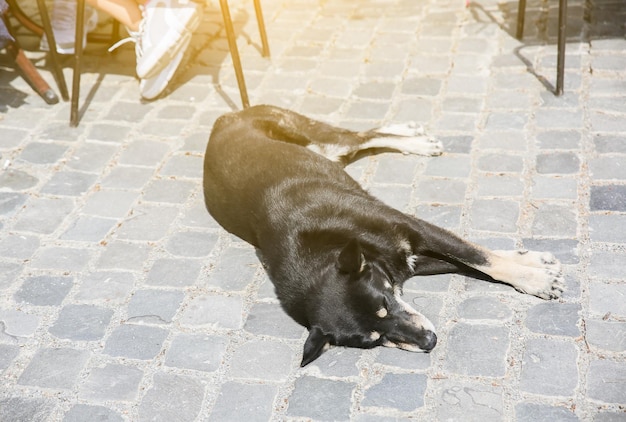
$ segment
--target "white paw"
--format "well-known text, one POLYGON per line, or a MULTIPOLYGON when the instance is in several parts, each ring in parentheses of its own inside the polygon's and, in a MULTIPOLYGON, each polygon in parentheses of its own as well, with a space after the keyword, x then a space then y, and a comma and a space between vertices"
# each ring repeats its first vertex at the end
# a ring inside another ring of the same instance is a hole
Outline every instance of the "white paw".
POLYGON ((536 268, 534 277, 530 280, 526 280, 526 282, 517 286, 518 290, 548 300, 560 298, 565 288, 564 276, 560 270, 556 271, 552 268, 536 268))
POLYGON ((440 156, 444 151, 443 143, 431 137, 421 137, 403 138, 404 144, 399 148, 403 154, 412 154, 428 156, 440 156))

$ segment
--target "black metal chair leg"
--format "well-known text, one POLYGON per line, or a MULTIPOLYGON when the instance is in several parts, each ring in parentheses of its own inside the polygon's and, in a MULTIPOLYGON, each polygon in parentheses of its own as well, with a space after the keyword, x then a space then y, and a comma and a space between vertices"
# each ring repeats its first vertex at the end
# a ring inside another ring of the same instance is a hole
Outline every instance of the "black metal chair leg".
POLYGON ((240 58, 236 42, 234 30, 227 0, 220 0, 220 5, 223 17, 228 43, 240 93, 243 108, 249 108, 249 101, 244 77, 240 58))
POLYGON ((62 97, 65 102, 69 99, 67 87, 56 48, 56 41, 53 32, 45 0, 37 0, 38 8, 41 16, 44 32, 47 38, 49 49, 49 56, 52 62, 53 71, 62 97))
POLYGON ((557 77, 555 95, 559 96, 563 94, 564 86, 565 49, 566 33, 567 9, 567 0, 559 0, 558 38, 557 67, 557 77))
POLYGON ((524 26, 525 22, 525 18, 526 0, 519 0, 518 9, 518 16, 517 25, 516 38, 520 40, 523 38, 524 26))
POLYGON ((77 3, 74 50, 75 48, 73 69, 72 90, 72 94, 70 108, 70 127, 77 127, 79 122, 79 113, 80 83, 82 59, 83 47, 84 16, 85 14, 85 0, 78 0, 77 3))

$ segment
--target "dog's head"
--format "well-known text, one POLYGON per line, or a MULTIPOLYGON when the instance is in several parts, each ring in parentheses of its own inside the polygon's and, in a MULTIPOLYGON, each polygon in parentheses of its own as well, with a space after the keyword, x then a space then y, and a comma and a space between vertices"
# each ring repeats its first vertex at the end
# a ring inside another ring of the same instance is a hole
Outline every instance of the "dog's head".
POLYGON ((305 366, 316 359, 332 345, 361 348, 372 348, 379 345, 413 351, 423 351, 428 352, 435 347, 437 339, 434 327, 430 321, 401 299, 401 286, 395 285, 389 274, 374 260, 366 260, 359 242, 353 239, 341 251, 333 268, 329 268, 323 282, 315 290, 308 299, 307 314, 309 322, 309 335, 305 343, 301 366, 305 366))

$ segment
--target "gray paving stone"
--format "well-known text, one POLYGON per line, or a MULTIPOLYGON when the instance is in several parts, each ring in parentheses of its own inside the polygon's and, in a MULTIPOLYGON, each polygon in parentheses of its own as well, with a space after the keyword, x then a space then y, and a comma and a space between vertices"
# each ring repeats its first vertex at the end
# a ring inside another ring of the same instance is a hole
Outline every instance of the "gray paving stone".
POLYGON ((122 166, 118 165, 110 171, 110 172, 101 182, 102 187, 116 189, 141 189, 150 179, 154 173, 154 169, 141 167, 127 166, 122 166))
POLYGON ((433 112, 433 101, 426 98, 413 98, 413 99, 402 101, 398 104, 397 110, 393 117, 394 121, 408 121, 427 122, 432 120, 433 112))
POLYGON ((130 128, 116 124, 101 123, 93 125, 87 136, 87 139, 92 140, 106 142, 117 143, 121 143, 126 137, 130 131, 130 128))
POLYGON ((441 116, 435 127, 436 130, 443 131, 475 132, 476 127, 476 116, 469 114, 452 113, 444 112, 441 116))
POLYGON ((200 273, 201 262, 197 260, 187 259, 176 259, 165 258, 155 261, 147 276, 146 284, 152 286, 160 286, 181 287, 194 285, 200 273))
POLYGON ((97 178, 93 175, 81 172, 73 171, 66 171, 54 174, 51 180, 42 187, 41 192, 54 195, 74 196, 78 196, 88 191, 97 178))
POLYGON ((18 356, 20 349, 19 345, 4 344, 0 344, 0 370, 4 370, 8 368, 11 364, 14 359, 18 356))
POLYGON ((485 130, 489 131, 510 130, 522 130, 526 125, 528 121, 528 117, 522 114, 502 113, 494 112, 489 115, 486 123, 485 130))
POLYGON ((581 138, 581 134, 576 131, 566 130, 568 131, 549 131, 539 132, 537 136, 537 140, 541 149, 576 149, 580 148, 581 138))
POLYGON ((384 408, 391 408, 408 412, 416 410, 424 405, 424 395, 426 390, 427 378, 425 374, 396 374, 390 373, 383 376, 382 380, 378 383, 366 390, 362 405, 367 407, 370 406, 384 408), (411 394, 406 394, 406 389, 412 392, 411 394))
POLYGON ((513 201, 497 200, 476 200, 470 212, 471 227, 477 230, 483 230, 510 233, 516 232, 517 228, 517 223, 519 216, 519 204, 513 201))
POLYGON ((363 352, 361 349, 341 347, 331 347, 328 351, 324 352, 320 357, 311 363, 303 370, 303 374, 310 374, 315 376, 334 377, 345 377, 358 376, 359 372, 358 362, 361 358, 363 352))
POLYGON ((409 185, 374 185, 369 188, 369 193, 380 200, 384 203, 400 211, 406 211, 410 203, 411 189, 409 185))
POLYGON ((70 198, 54 198, 40 197, 29 200, 28 205, 18 217, 18 219, 14 226, 15 230, 22 230, 28 232, 44 234, 50 234, 54 232, 63 221, 71 212, 74 206, 74 201, 70 198))
POLYGON ((609 211, 618 211, 622 212, 626 211, 626 185, 608 185, 604 186, 591 186, 590 209, 592 211, 598 211, 602 210, 609 211))
POLYGON ((130 359, 137 359, 146 360, 154 358, 161 350, 164 341, 168 335, 168 331, 157 327, 145 326, 129 324, 125 324, 119 326, 111 333, 106 341, 103 351, 107 355, 122 357, 130 359))
POLYGON ((626 350, 626 322, 587 319, 585 322, 586 332, 586 339, 591 345, 604 350, 619 352, 626 350))
POLYGON ((92 251, 88 249, 82 249, 71 247, 58 247, 53 246, 40 248, 37 255, 31 261, 31 266, 35 268, 46 269, 55 269, 65 271, 81 271, 88 263, 92 256, 92 251))
POLYGON ((608 312, 617 316, 626 316, 626 303, 623 299, 626 295, 626 284, 622 284, 621 279, 619 284, 608 284, 597 282, 590 283, 589 288, 589 296, 590 294, 589 304, 590 310, 604 316, 608 312))
POLYGON ((573 343, 546 338, 528 339, 523 358, 520 379, 520 389, 530 393, 552 396, 572 396, 578 383, 579 374, 576 362, 578 354, 577 350, 573 343))
POLYGON ((285 312, 279 304, 269 303, 257 303, 253 305, 245 322, 244 329, 252 334, 295 339, 301 338, 304 331, 304 328, 291 319, 285 312))
POLYGON ((162 202, 178 204, 186 202, 192 191, 196 187, 195 183, 177 180, 167 179, 160 179, 149 182, 144 191, 144 200, 152 202, 162 202))
POLYGON ((71 277, 47 276, 36 276, 25 279, 21 287, 16 292, 14 296, 15 300, 19 302, 24 302, 38 306, 59 306, 73 286, 75 280, 71 277))
POLYGON ((524 185, 520 177, 513 175, 506 175, 499 173, 501 174, 489 174, 482 177, 478 178, 478 195, 482 197, 499 197, 522 196, 524 192, 524 185))
POLYGON ((188 257, 204 257, 208 256, 216 244, 218 237, 217 233, 207 232, 186 231, 176 233, 169 237, 166 248, 171 254, 188 257))
POLYGON ((24 370, 18 380, 18 384, 25 385, 56 389, 72 389, 78 379, 79 374, 89 357, 89 352, 82 350, 66 348, 41 348, 35 354, 28 365, 24 370))
POLYGON ((79 397, 89 400, 92 399, 103 402, 108 400, 121 401, 131 401, 135 399, 138 393, 140 383, 144 374, 142 370, 128 365, 109 363, 104 366, 93 368, 86 380, 79 390, 79 397))
POLYGON ((504 376, 506 369, 506 353, 509 346, 509 331, 506 327, 498 326, 475 324, 457 323, 450 332, 448 339, 448 358, 445 365, 448 370, 460 374, 472 376, 490 376, 495 377, 504 376), (484 346, 487 341, 489 346, 487 351, 484 346))
POLYGON ((185 296, 183 292, 179 291, 151 290, 137 290, 133 295, 128 306, 127 315, 129 322, 136 323, 159 324, 166 324, 171 323, 185 296))
POLYGON ((237 296, 224 296, 216 294, 206 294, 208 295, 197 296, 192 298, 182 312, 179 320, 182 325, 191 326, 216 326, 221 328, 234 329, 240 329, 243 325, 243 301, 241 297, 237 296))
POLYGON ((68 161, 68 167, 75 170, 83 171, 89 173, 100 173, 100 169, 107 164, 112 157, 117 152, 117 147, 113 145, 104 145, 96 143, 84 143, 74 150, 68 161))
POLYGON ((187 155, 175 155, 170 158, 161 169, 160 174, 163 176, 193 178, 202 178, 202 165, 203 159, 201 156, 187 155))
POLYGON ((572 129, 581 128, 583 123, 583 114, 581 110, 546 109, 539 113, 535 116, 536 123, 539 128, 553 129, 557 128, 562 129, 572 129))
POLYGON ((10 233, 0 241, 0 256, 7 258, 12 258, 25 260, 31 257, 40 246, 40 242, 39 237, 26 234, 10 233))
POLYGON ((120 414, 110 409, 103 406, 97 406, 81 404, 76 404, 66 413, 63 422, 75 422, 94 421, 119 422, 123 422, 124 420, 120 414))
POLYGON ((397 160, 397 157, 389 155, 382 155, 378 157, 378 166, 375 174, 372 180, 376 183, 387 183, 410 184, 414 178, 414 174, 417 163, 416 160, 409 156, 403 159, 397 160))
POLYGON ((107 244, 102 252, 98 261, 99 268, 107 269, 136 270, 141 270, 145 263, 151 250, 151 246, 147 243, 135 243, 120 241, 115 241, 107 244))
POLYGON ((619 279, 626 278, 626 269, 623 264, 625 256, 623 254, 610 252, 598 251, 594 251, 590 257, 590 263, 589 267, 590 273, 593 277, 603 278, 607 279, 614 278, 619 279))
MULTIPOLYGON (((36 177, 24 171, 12 169, 8 169, 0 173, 0 186, 2 186, 4 191, 9 190, 16 191, 25 190, 33 187, 39 183, 39 179, 36 177)), ((11 208, 8 206, 3 204, 2 208, 11 208)), ((11 195, 5 195, 6 198, 11 198, 11 195)), ((18 195, 14 196, 18 198, 18 195)))
POLYGON ((230 376, 234 378, 278 381, 285 380, 294 359, 294 354, 291 348, 282 342, 274 340, 252 340, 243 344, 235 351, 231 364, 230 376))
POLYGON ((580 260, 578 249, 579 249, 579 241, 572 239, 523 239, 524 248, 529 250, 544 251, 549 251, 560 260, 562 264, 577 264, 580 260))
POLYGON ((417 200, 432 203, 463 203, 467 186, 462 180, 452 179, 421 178, 417 188, 417 200))
POLYGON ((33 337, 34 334, 39 325, 41 318, 35 315, 16 309, 8 309, 6 310, 0 311, 0 321, 3 325, 2 337, 3 337, 13 343, 21 338, 26 338, 33 337))
POLYGON ((601 179, 610 180, 616 179, 621 180, 626 179, 626 168, 623 164, 624 157, 618 155, 614 156, 600 156, 600 157, 591 159, 589 163, 589 167, 592 178, 597 180, 601 179))
POLYGON ((473 136, 458 135, 460 136, 443 136, 438 138, 444 145, 444 149, 446 152, 458 154, 468 154, 470 153, 473 141, 473 136))
POLYGON ((24 203, 27 199, 26 195, 19 193, 10 193, 0 192, 0 215, 12 215, 21 208, 24 203))
POLYGON ((515 410, 516 416, 516 420, 520 422, 532 422, 540 420, 550 420, 567 422, 572 421, 579 421, 578 417, 568 409, 564 407, 523 402, 516 405, 515 410))
POLYGON ((624 417, 624 412, 622 411, 619 411, 615 412, 602 412, 597 414, 594 418, 594 422, 618 422, 623 421, 624 417))
POLYGON ((29 144, 24 148, 18 158, 35 164, 51 164, 56 162, 63 157, 69 146, 61 144, 46 142, 35 142, 29 144))
POLYGON ((577 214, 571 205, 548 204, 539 204, 533 220, 532 229, 532 234, 536 236, 543 236, 576 237, 577 231, 577 214))
POLYGON ((479 143, 480 147, 486 149, 496 149, 506 151, 514 152, 518 154, 528 150, 526 137, 522 131, 504 130, 500 131, 491 131, 480 134, 479 143))
POLYGON ((355 384, 339 381, 322 379, 309 376, 303 376, 296 379, 295 388, 289 399, 289 406, 287 410, 287 415, 297 417, 301 417, 327 421, 332 420, 348 420, 350 416, 350 403, 353 389, 357 386, 355 384))
POLYGON ((571 178, 566 178, 537 175, 533 180, 531 195, 534 199, 563 199, 576 200, 578 195, 578 180, 571 178))
POLYGON ((478 422, 490 420, 502 420, 504 411, 502 402, 503 392, 502 387, 495 385, 483 385, 472 381, 454 380, 444 380, 436 383, 436 389, 437 399, 436 404, 437 420, 461 420, 465 421, 478 422))
POLYGON ((139 207, 134 208, 134 214, 129 218, 125 220, 119 228, 117 234, 120 239, 155 241, 160 239, 166 235, 170 225, 179 213, 177 208, 161 205, 150 205, 146 204, 139 207))
POLYGON ((55 406, 54 402, 48 399, 38 398, 4 397, 0 399, 0 420, 6 421, 43 422, 48 421, 55 406))
POLYGON ((416 217, 450 230, 453 230, 459 227, 460 223, 462 210, 459 205, 424 204, 417 207, 414 214, 416 217))
POLYGON ((200 334, 188 334, 182 333, 174 336, 165 356, 165 364, 170 367, 174 367, 190 369, 207 372, 212 372, 217 371, 223 362, 228 344, 228 339, 225 337, 200 334))
POLYGON ((19 276, 23 267, 20 264, 7 262, 8 263, 0 262, 0 290, 4 290, 8 289, 19 276))
POLYGON ((471 297, 465 300, 459 305, 458 310, 459 316, 464 319, 475 320, 489 319, 498 320, 508 320, 513 316, 511 308, 501 301, 495 298, 477 296, 475 297, 471 297))
POLYGON ((209 419, 211 421, 234 421, 243 420, 253 422, 262 422, 270 420, 274 406, 273 404, 277 391, 276 386, 270 385, 253 385, 234 382, 228 382, 223 385, 209 419))
POLYGON ((544 302, 536 305, 529 309, 525 324, 527 328, 536 333, 576 337, 580 335, 580 331, 578 327, 578 323, 580 319, 581 306, 578 304, 569 304, 553 302, 544 302))
POLYGON ((624 243, 626 242, 626 215, 618 214, 609 214, 593 215, 593 214, 589 216, 589 227, 591 240, 597 242, 624 243))
POLYGON ((151 389, 145 395, 139 406, 139 421, 168 420, 194 420, 200 412, 205 392, 205 387, 200 381, 191 377, 179 375, 163 373, 156 373, 154 377, 154 383, 151 389))
MULTIPOLYGON (((599 154, 614 153, 626 153, 626 137, 618 134, 595 134, 592 140, 596 150, 599 154)), ((603 102, 607 98, 602 98, 603 102)))
POLYGON ((256 256, 254 250, 250 248, 238 248, 232 247, 224 251, 217 266, 209 276, 208 281, 209 285, 225 290, 234 291, 243 291, 251 283, 258 268, 259 264, 259 260, 256 256))
POLYGON ((428 176, 457 177, 463 178, 468 176, 470 172, 470 164, 466 157, 462 156, 447 156, 445 155, 428 161, 424 174, 428 176))
POLYGON ((59 338, 81 341, 94 341, 102 338, 113 314, 113 310, 91 305, 74 305, 70 304, 62 308, 58 318, 55 322, 49 329, 50 333, 59 338))
POLYGON ((514 155, 504 154, 485 154, 478 159, 478 169, 489 172, 503 173, 509 172, 518 173, 523 170, 523 162, 522 157, 514 155))
POLYGON ((602 402, 609 403, 620 403, 622 404, 626 402, 626 369, 623 363, 609 360, 594 360, 590 362, 589 371, 587 377, 587 387, 589 397, 602 402))
POLYGON ((579 172, 580 162, 579 158, 575 153, 565 152, 560 153, 546 153, 537 155, 536 168, 538 173, 543 174, 573 174, 579 172))
POLYGON ((89 196, 82 210, 83 214, 114 218, 120 218, 126 216, 131 208, 133 202, 137 200, 138 195, 134 192, 122 190, 103 189, 95 192, 89 196))
POLYGON ((116 220, 89 216, 80 216, 74 220, 73 219, 72 225, 61 235, 61 239, 92 242, 98 242, 106 237, 107 233, 113 229, 116 225, 116 220))

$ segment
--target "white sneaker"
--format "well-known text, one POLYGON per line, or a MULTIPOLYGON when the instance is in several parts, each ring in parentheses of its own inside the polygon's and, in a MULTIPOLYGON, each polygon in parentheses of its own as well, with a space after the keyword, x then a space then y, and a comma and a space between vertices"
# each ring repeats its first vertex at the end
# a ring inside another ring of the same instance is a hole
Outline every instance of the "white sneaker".
POLYGON ((143 18, 139 36, 137 54, 137 74, 140 79, 149 79, 155 77, 177 57, 179 52, 186 49, 193 32, 198 26, 202 17, 202 8, 195 2, 188 0, 150 0, 143 8, 143 18))
MULTIPOLYGON (((51 23, 57 47, 58 54, 74 54, 75 30, 77 4, 75 0, 55 0, 52 2, 51 19, 51 23)), ((97 11, 88 5, 85 5, 85 17, 83 41, 83 49, 86 44, 87 33, 93 31, 97 26, 99 17, 97 11)), ((40 44, 40 49, 44 51, 49 51, 49 44, 44 33, 41 39, 40 44)))
POLYGON ((180 50, 161 71, 154 76, 149 78, 141 79, 139 87, 141 97, 146 100, 154 100, 163 92, 169 83, 179 66, 190 42, 190 38, 188 38, 181 44, 181 48, 180 50))

